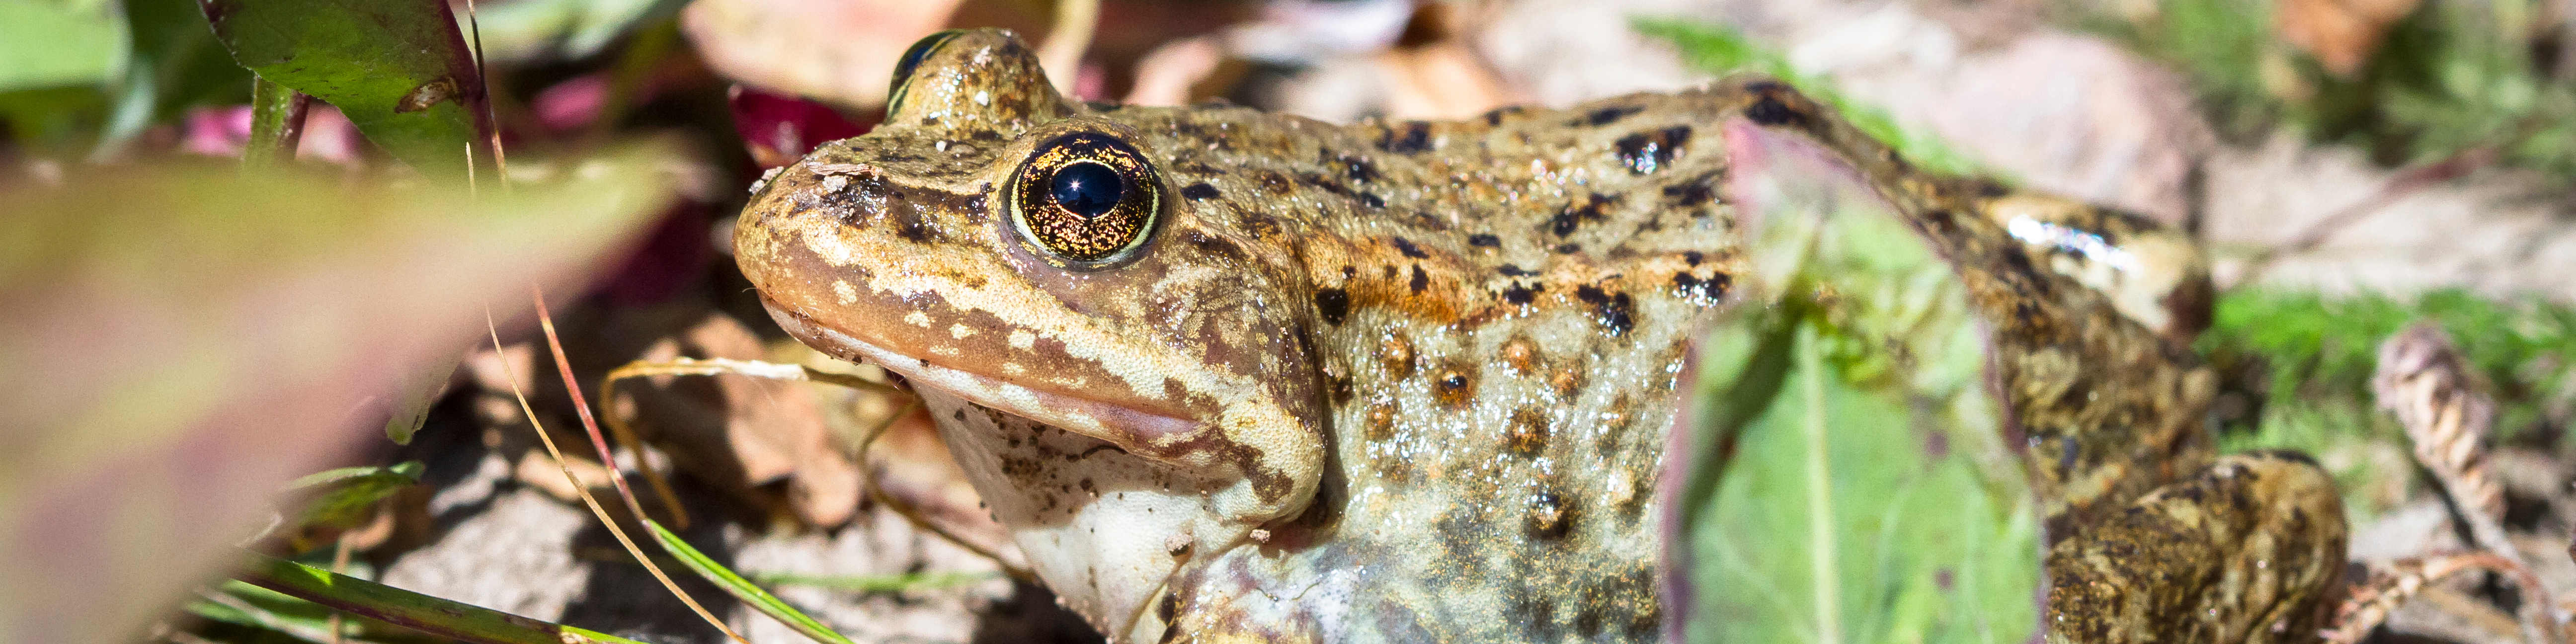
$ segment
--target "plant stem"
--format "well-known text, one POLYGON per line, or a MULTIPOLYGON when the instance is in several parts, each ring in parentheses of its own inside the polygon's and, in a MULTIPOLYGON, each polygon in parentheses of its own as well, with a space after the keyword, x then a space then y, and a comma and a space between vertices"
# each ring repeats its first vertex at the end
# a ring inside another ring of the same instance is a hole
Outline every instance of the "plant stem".
POLYGON ((640 644, 631 640, 424 595, 267 556, 253 555, 249 569, 238 576, 242 581, 331 608, 440 636, 479 644, 573 644, 577 643, 640 644))
POLYGON ((265 79, 255 77, 252 100, 253 112, 251 134, 243 155, 245 168, 265 168, 294 157, 312 97, 265 79))

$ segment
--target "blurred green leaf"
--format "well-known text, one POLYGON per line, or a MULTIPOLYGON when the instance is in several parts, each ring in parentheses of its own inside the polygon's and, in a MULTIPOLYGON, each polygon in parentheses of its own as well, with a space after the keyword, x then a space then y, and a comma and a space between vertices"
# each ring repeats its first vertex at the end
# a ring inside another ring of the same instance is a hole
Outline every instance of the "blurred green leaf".
POLYGON ((117 14, 118 4, 99 0, 0 0, 0 92, 70 85, 94 85, 108 80, 124 68, 127 33, 117 14))
POLYGON ((439 0, 205 0, 201 3, 216 35, 240 65, 263 77, 338 107, 368 139, 405 162, 423 170, 463 170, 471 147, 477 163, 488 163, 488 150, 482 147, 490 127, 485 118, 480 76, 447 3, 439 0))
POLYGON ((375 435, 375 418, 352 412, 388 392, 403 368, 453 357, 481 333, 486 309, 505 320, 523 310, 530 282, 559 286, 633 237, 670 198, 660 163, 671 154, 662 146, 636 146, 594 159, 544 162, 561 181, 473 193, 439 182, 383 183, 299 168, 249 173, 235 163, 136 165, 69 173, 59 188, 21 183, 0 192, 0 302, 0 404, 0 512, 0 579, 80 579, 80 583, 0 585, 0 619, 12 641, 87 644, 126 640, 229 557, 230 545, 259 527, 283 485, 375 435))
POLYGON ((478 8, 477 21, 487 62, 514 62, 588 58, 599 51, 643 22, 674 16, 686 4, 686 0, 519 0, 501 3, 485 3, 478 8))
POLYGON ((189 106, 239 103, 248 98, 250 74, 232 62, 216 42, 205 17, 193 0, 123 0, 125 24, 132 35, 129 53, 130 63, 112 83, 116 104, 92 154, 94 158, 107 159, 151 125, 168 122, 189 106))
POLYGON ((1687 453, 1694 466, 1681 488, 1711 491, 1685 497, 1679 538, 1688 550, 1687 636, 1694 641, 1813 642, 2024 642, 2033 637, 2040 570, 2036 506, 2014 449, 2003 442, 2000 406, 1987 386, 1988 346, 1956 275, 1913 230, 1869 200, 1803 199, 1765 212, 1754 256, 1756 295, 1724 313, 1702 346, 1687 453))

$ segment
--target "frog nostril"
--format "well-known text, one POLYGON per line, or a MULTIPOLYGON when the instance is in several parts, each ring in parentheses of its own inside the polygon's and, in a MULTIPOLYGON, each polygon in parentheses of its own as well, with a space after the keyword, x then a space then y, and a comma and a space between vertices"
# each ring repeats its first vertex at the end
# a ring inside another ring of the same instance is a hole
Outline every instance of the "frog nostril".
POLYGON ((1096 218, 1112 210, 1119 202, 1124 192, 1121 179, 1114 170, 1102 164, 1091 162, 1077 162, 1060 169, 1053 177, 1050 187, 1050 195, 1057 204, 1066 210, 1087 219, 1096 218))

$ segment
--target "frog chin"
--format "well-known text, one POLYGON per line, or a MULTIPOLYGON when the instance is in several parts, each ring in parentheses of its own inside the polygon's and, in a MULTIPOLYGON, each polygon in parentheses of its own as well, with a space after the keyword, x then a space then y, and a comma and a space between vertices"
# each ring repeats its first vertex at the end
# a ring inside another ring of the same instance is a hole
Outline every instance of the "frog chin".
POLYGON ((1161 423, 1161 431, 1185 431, 1197 423, 1063 395, 1037 392, 964 370, 936 365, 774 309, 773 317, 801 341, 841 357, 864 360, 899 373, 912 383, 955 458, 998 521, 1008 528, 1033 568, 1066 604, 1102 633, 1126 634, 1129 641, 1156 642, 1168 623, 1147 608, 1169 593, 1171 580, 1187 562, 1244 544, 1254 525, 1229 519, 1211 503, 1210 492, 1239 483, 1117 449, 1103 449, 1102 439, 1063 427, 1050 418, 1070 410, 1107 423, 1161 423), (984 414, 976 406, 1007 414, 984 414))

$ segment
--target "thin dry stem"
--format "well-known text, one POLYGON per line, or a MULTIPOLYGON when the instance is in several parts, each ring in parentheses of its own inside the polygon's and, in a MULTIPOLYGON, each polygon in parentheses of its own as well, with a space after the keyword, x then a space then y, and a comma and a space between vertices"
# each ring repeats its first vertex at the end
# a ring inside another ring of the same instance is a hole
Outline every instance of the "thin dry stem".
MULTIPOLYGON (((747 640, 736 633, 679 587, 640 549, 573 473, 556 445, 543 427, 512 372, 503 370, 517 401, 550 457, 593 514, 621 545, 631 555, 671 593, 705 621, 738 644, 750 644, 747 640)), ((540 321, 563 374, 567 387, 594 441, 605 457, 607 450, 592 419, 580 399, 579 390, 565 361, 540 291, 535 293, 540 321)), ((620 492, 624 494, 630 510, 639 518, 645 516, 619 477, 611 476, 620 492)), ((504 350, 497 333, 497 327, 487 311, 487 329, 496 352, 504 350)))
MULTIPOLYGON (((807 366, 745 360, 678 358, 660 362, 635 361, 611 371, 602 383, 601 400, 610 400, 617 380, 653 376, 708 376, 728 374, 792 381, 809 381, 910 398, 904 407, 864 433, 858 442, 854 459, 863 468, 867 467, 867 451, 874 441, 893 425, 919 407, 919 400, 904 389, 851 374, 826 371, 807 366)), ((1037 582, 1033 572, 931 521, 916 507, 887 493, 875 483, 873 473, 863 473, 860 478, 863 491, 868 497, 889 508, 916 528, 932 534, 964 550, 993 562, 1006 574, 1031 583, 1037 582)), ((608 421, 612 428, 624 426, 624 418, 609 410, 608 421)))
POLYGON ((1087 51, 1096 30, 1100 6, 1099 0, 1057 0, 1055 22, 1039 51, 1039 58, 1056 90, 1067 97, 1073 97, 1075 83, 1079 78, 1081 60, 1087 51))
POLYGON ((2485 552, 2468 552, 2394 561, 2384 567, 2374 566, 2367 581, 2354 587, 2350 596, 2338 609, 2334 627, 2320 633, 2326 641, 2336 644, 2352 644, 2359 641, 2386 620, 2390 613, 2430 585, 2456 574, 2473 570, 2488 570, 2506 575, 2527 591, 2545 592, 2536 575, 2520 562, 2485 552))

